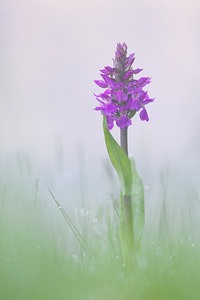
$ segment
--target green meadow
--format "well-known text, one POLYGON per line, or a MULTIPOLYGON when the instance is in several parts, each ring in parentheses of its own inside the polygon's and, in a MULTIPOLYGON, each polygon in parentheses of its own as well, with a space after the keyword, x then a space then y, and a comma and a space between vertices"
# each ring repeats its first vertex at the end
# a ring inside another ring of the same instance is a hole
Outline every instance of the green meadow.
MULTIPOLYGON (((150 186, 145 186, 145 203, 146 211, 145 224, 140 251, 137 256, 137 261, 133 269, 125 268, 122 260, 119 239, 119 187, 117 179, 110 166, 107 162, 99 174, 87 172, 87 176, 73 182, 69 174, 58 175, 54 168, 39 168, 27 155, 14 155, 1 160, 0 183, 0 300, 60 299, 79 300, 101 299, 116 300, 126 299, 145 300, 174 299, 179 300, 198 299, 200 294, 200 268, 199 203, 200 199, 197 174, 178 173, 169 168, 165 168, 158 174, 153 173, 153 178, 150 170, 144 174, 144 183, 148 182, 150 186), (99 178, 99 184, 89 184, 92 177, 99 178), (94 199, 95 194, 98 200, 94 199)), ((82 168, 79 172, 83 174, 86 170, 82 168)))

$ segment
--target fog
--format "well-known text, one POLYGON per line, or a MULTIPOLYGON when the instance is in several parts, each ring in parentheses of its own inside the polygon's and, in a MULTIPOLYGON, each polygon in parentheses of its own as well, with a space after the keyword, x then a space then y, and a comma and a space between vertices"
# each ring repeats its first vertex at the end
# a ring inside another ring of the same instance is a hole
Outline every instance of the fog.
MULTIPOLYGON (((82 159, 87 168, 95 170, 107 157, 102 130, 102 116, 92 109, 97 105, 93 93, 99 91, 92 80, 99 78, 99 69, 106 65, 111 65, 117 42, 127 42, 129 53, 135 52, 135 67, 143 68, 142 75, 152 77, 152 82, 148 87, 149 95, 156 98, 155 102, 147 106, 150 120, 148 123, 140 121, 139 117, 135 116, 132 127, 129 131, 129 147, 131 156, 135 157, 140 170, 156 172, 167 165, 185 166, 196 174, 200 165, 199 153, 200 149, 199 134, 200 127, 199 108, 200 43, 199 32, 199 20, 200 6, 199 1, 192 0, 176 1, 145 0, 135 1, 127 0, 119 2, 105 0, 101 1, 37 0, 2 0, 0 4, 0 47, 1 57, 0 80, 0 152, 2 160, 13 153, 29 154, 32 159, 48 166, 57 163, 60 169, 65 165, 72 171, 82 159)), ((113 132, 117 139, 118 133, 116 128, 113 132)))

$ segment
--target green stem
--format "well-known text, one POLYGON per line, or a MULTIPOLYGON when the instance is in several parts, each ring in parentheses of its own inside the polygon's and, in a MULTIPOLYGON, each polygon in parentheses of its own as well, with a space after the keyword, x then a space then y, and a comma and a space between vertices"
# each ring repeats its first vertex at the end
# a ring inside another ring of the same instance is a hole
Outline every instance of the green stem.
MULTIPOLYGON (((133 235, 133 229, 132 214, 131 199, 131 195, 123 195, 124 213, 125 226, 127 239, 128 247, 130 254, 133 254, 133 248, 134 244, 133 235)), ((128 157, 128 135, 127 133, 128 129, 127 127, 123 129, 120 129, 120 145, 127 155, 128 157)))
POLYGON ((124 214, 125 226, 127 239, 128 247, 130 254, 133 255, 133 248, 134 244, 133 237, 133 230, 132 213, 131 200, 131 196, 123 195, 124 210, 124 214))
POLYGON ((123 128, 125 129, 120 129, 120 145, 123 150, 124 150, 128 157, 128 136, 127 131, 128 133, 128 127, 123 128))

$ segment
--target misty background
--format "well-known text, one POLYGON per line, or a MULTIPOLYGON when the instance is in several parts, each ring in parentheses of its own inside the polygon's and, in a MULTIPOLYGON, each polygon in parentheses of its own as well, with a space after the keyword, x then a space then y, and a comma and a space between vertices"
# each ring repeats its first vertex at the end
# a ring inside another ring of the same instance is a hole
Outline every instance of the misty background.
MULTIPOLYGON (((93 110, 96 105, 96 100, 93 94, 100 91, 93 81, 100 78, 99 70, 106 65, 111 65, 117 42, 125 42, 128 46, 128 53, 135 53, 136 59, 134 63, 135 68, 143 68, 141 75, 153 78, 151 84, 147 87, 150 97, 156 98, 155 102, 147 106, 150 122, 141 122, 138 115, 133 118, 133 125, 129 130, 129 152, 135 159, 139 170, 144 178, 145 184, 150 184, 161 174, 163 169, 173 169, 174 176, 180 176, 184 183, 189 181, 197 185, 199 181, 200 153, 199 133, 200 129, 199 83, 200 73, 200 40, 199 31, 200 3, 196 0, 163 1, 157 0, 148 1, 144 0, 136 1, 126 0, 117 2, 112 0, 93 1, 45 0, 0 0, 0 155, 1 177, 10 178, 15 169, 21 168, 21 175, 24 168, 34 169, 33 176, 39 176, 45 170, 46 186, 55 189, 57 195, 61 196, 62 186, 68 186, 68 193, 73 186, 73 193, 88 193, 81 184, 82 177, 94 190, 107 181, 101 174, 108 158, 104 143, 101 114, 93 110)), ((113 129, 113 134, 118 139, 118 129, 113 129)))

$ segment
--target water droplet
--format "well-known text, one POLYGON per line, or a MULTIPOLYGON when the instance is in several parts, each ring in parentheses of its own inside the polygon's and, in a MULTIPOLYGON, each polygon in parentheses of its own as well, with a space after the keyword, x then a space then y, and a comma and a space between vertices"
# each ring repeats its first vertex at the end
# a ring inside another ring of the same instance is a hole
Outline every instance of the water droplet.
POLYGON ((75 261, 78 262, 79 262, 79 259, 77 255, 75 254, 72 255, 72 256, 75 261))
POLYGON ((80 214, 83 216, 85 216, 85 208, 81 208, 83 209, 80 209, 80 214))

